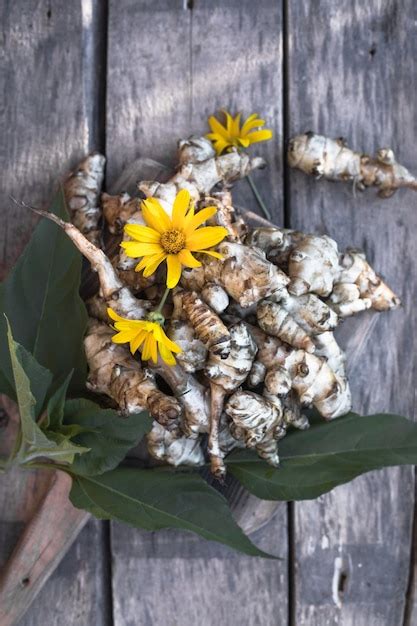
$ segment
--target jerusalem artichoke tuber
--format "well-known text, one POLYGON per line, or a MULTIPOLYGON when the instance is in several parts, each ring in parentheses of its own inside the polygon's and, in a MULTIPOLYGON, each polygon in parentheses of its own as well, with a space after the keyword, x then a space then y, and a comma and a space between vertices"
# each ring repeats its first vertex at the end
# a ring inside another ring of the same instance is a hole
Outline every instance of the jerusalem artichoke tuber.
POLYGON ((308 352, 314 352, 315 348, 314 344, 309 334, 298 325, 290 314, 279 304, 265 300, 259 303, 257 310, 258 323, 261 329, 267 333, 276 337, 296 348, 302 349, 308 352))
POLYGON ((305 406, 313 405, 325 419, 331 419, 347 413, 351 408, 351 396, 347 380, 336 375, 324 359, 308 353, 303 350, 296 350, 287 357, 285 365, 290 375, 292 382, 292 387, 297 393, 301 404, 305 406))
POLYGON ((115 344, 111 340, 114 333, 108 325, 91 320, 85 340, 85 347, 87 360, 89 367, 88 388, 96 393, 106 394, 113 399, 124 414, 132 414, 148 409, 153 418, 168 430, 178 430, 179 418, 181 414, 181 406, 176 399, 161 392, 156 385, 154 376, 150 370, 142 369, 140 363, 134 359, 124 346, 115 344))
POLYGON ((256 345, 246 325, 241 322, 230 327, 230 353, 225 360, 214 354, 210 354, 205 370, 206 375, 210 381, 211 400, 209 442, 209 450, 212 466, 212 472, 219 480, 225 476, 225 470, 222 454, 219 443, 219 424, 223 409, 224 398, 229 393, 233 391, 243 383, 250 371, 257 351, 256 345))
POLYGON ((340 283, 354 283, 359 289, 361 299, 369 298, 371 302, 371 307, 378 311, 383 311, 396 308, 401 304, 400 300, 375 272, 366 260, 366 256, 362 251, 350 248, 341 256, 341 264, 342 270, 338 279, 340 283))
MULTIPOLYGON (((282 422, 283 414, 282 408, 278 408, 277 404, 273 404, 259 395, 249 391, 236 391, 228 400, 225 407, 225 412, 232 420, 235 428, 239 429, 243 435, 247 448, 255 448, 259 455, 272 465, 279 466, 279 460, 275 435, 276 431, 280 432, 280 427, 282 422)), ((233 436, 235 430, 231 429, 233 436)))
POLYGON ((417 191, 417 179, 403 166, 396 162, 393 151, 389 148, 379 149, 374 157, 349 149, 344 139, 332 139, 309 132, 290 139, 288 150, 288 159, 289 165, 317 178, 323 177, 329 181, 353 182, 358 190, 362 190, 371 186, 377 187, 379 197, 387 198, 393 195, 398 188, 405 187, 417 191))
POLYGON ((321 296, 328 296, 331 292, 334 283, 337 278, 339 271, 339 259, 337 245, 335 241, 326 235, 321 236, 307 235, 294 247, 289 256, 288 263, 288 273, 291 279, 288 290, 291 294, 298 296, 309 293, 314 293, 321 296))
MULTIPOLYGON (((336 243, 329 237, 276 228, 257 228, 249 231, 234 210, 229 184, 263 162, 234 151, 218 158, 207 139, 194 137, 180 143, 178 172, 166 183, 142 182, 140 186, 147 196, 156 195, 169 213, 177 190, 184 188, 190 190, 197 211, 216 204, 217 212, 207 223, 226 227, 227 239, 217 248, 223 259, 199 257, 202 266, 183 270, 180 285, 160 310, 167 323, 167 334, 182 348, 177 365, 171 366, 161 360, 154 366, 145 368, 123 346, 112 343, 106 310, 108 306, 125 318, 140 320, 157 307, 163 294, 163 281, 157 272, 147 279, 133 270, 137 262, 120 253, 110 261, 101 249, 88 241, 76 227, 48 214, 66 232, 99 275, 100 292, 87 302, 90 314, 107 323, 91 322, 85 342, 89 367, 89 388, 108 397, 124 414, 147 408, 156 421, 147 441, 150 454, 164 463, 199 465, 204 464, 203 437, 209 435, 208 450, 214 475, 223 479, 225 472, 225 455, 235 447, 253 447, 260 457, 276 467, 279 462, 277 441, 285 435, 289 427, 308 428, 308 419, 302 412, 302 406, 315 406, 325 419, 336 417, 350 410, 351 398, 345 371, 345 357, 333 334, 339 319, 369 307, 382 311, 398 306, 399 300, 372 269, 361 252, 349 249, 339 256, 336 243)), ((142 224, 142 218, 138 200, 125 194, 114 196, 102 194, 103 209, 111 234, 119 235, 126 222, 142 224)), ((385 194, 389 188, 387 175, 379 185, 385 194)), ((370 172, 371 165, 360 161, 361 173, 370 172)), ((85 198, 95 206, 90 189, 85 198)), ((73 211, 72 218, 77 223, 78 213, 73 211)), ((77 182, 85 182, 86 176, 82 174, 77 182)))
POLYGON ((178 436, 162 427, 159 423, 154 422, 152 429, 147 436, 147 444, 148 450, 151 456, 160 461, 175 466, 181 465, 198 466, 204 465, 205 460, 199 439, 190 439, 182 436, 178 436))
POLYGON ((93 153, 81 162, 78 167, 67 179, 64 183, 64 191, 66 202, 70 212, 71 221, 86 237, 90 241, 94 244, 99 246, 101 239, 101 232, 99 227, 99 223, 101 216, 101 210, 99 207, 99 198, 104 177, 105 157, 98 153, 93 153))
POLYGON ((184 292, 181 294, 184 313, 189 320, 195 331, 196 336, 200 339, 210 352, 223 358, 227 358, 230 351, 230 335, 228 330, 216 313, 201 300, 195 292, 184 292))
POLYGON ((128 193, 125 192, 115 196, 105 193, 102 194, 101 198, 104 218, 108 226, 110 233, 115 234, 121 234, 124 226, 133 215, 139 211, 139 198, 131 198, 128 193))
POLYGON ((174 199, 179 190, 188 189, 194 201, 198 201, 202 195, 209 194, 218 183, 228 186, 237 180, 246 176, 255 169, 265 167, 265 161, 259 157, 250 158, 245 152, 238 152, 234 150, 221 156, 215 156, 212 151, 212 147, 209 141, 203 137, 192 138, 192 146, 189 141, 180 141, 179 152, 180 167, 176 174, 166 183, 160 183, 153 181, 143 181, 139 183, 139 189, 148 197, 156 197, 168 206, 172 206, 174 199))

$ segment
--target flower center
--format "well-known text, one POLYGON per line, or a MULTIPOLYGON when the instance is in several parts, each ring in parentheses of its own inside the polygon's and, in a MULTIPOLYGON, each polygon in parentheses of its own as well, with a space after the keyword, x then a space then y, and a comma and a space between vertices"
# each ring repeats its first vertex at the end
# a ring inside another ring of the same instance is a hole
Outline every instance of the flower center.
POLYGON ((175 229, 171 229, 161 234, 160 244, 168 254, 176 254, 180 252, 185 246, 186 240, 185 236, 182 231, 175 229))

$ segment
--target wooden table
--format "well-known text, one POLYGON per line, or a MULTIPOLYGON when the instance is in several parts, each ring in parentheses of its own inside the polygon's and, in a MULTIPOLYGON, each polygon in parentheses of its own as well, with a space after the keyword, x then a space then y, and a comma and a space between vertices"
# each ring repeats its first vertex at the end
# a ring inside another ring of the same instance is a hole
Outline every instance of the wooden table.
MULTIPOLYGON (((415 392, 413 333, 416 327, 417 196, 403 190, 389 200, 379 200, 372 190, 355 196, 350 186, 316 182, 286 167, 285 144, 290 135, 310 129, 333 136, 345 135, 353 147, 370 151, 389 144, 406 166, 417 171, 417 4, 412 0, 302 0, 108 0, 14 0, 0 0, 0 91, 1 95, 0 152, 2 227, 0 233, 2 274, 12 265, 30 235, 35 218, 9 202, 9 193, 38 205, 48 200, 53 182, 92 149, 104 150, 108 157, 107 186, 113 183, 125 165, 140 155, 173 164, 176 139, 206 131, 206 117, 222 107, 260 113, 274 131, 275 139, 256 148, 270 166, 256 177, 277 224, 329 234, 343 244, 364 247, 372 262, 401 296, 405 307, 392 314, 379 316, 366 357, 351 373, 356 409, 363 412, 390 411, 413 416, 415 392)), ((21 625, 214 626, 302 626, 397 626, 417 623, 414 577, 413 523, 415 487, 414 470, 408 467, 371 473, 312 502, 280 505, 273 519, 253 536, 258 545, 280 554, 284 560, 275 562, 241 556, 224 548, 179 532, 144 533, 116 524, 90 521, 23 619, 21 625)), ((0 479, 0 561, 5 562, 40 493, 43 477, 13 473, 0 479)), ((244 180, 235 191, 238 203, 256 208, 244 180)))

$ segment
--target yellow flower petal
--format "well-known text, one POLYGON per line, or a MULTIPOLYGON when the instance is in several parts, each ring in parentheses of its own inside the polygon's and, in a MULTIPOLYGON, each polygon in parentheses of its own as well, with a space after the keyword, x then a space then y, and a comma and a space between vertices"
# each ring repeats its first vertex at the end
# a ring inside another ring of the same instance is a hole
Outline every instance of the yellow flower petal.
POLYGON ((172 217, 172 228, 177 229, 181 229, 183 225, 184 219, 189 208, 190 204, 190 193, 187 189, 182 189, 176 196, 173 204, 172 217))
POLYGON ((153 229, 146 226, 134 224, 126 224, 124 228, 124 232, 129 236, 139 242, 146 243, 158 243, 160 240, 160 233, 153 229))
POLYGON ((149 198, 141 203, 142 214, 143 218, 148 226, 153 229, 162 234, 166 230, 171 229, 171 222, 170 218, 159 203, 156 198, 149 198))
POLYGON ((107 309, 107 313, 110 318, 115 321, 123 321, 124 318, 123 318, 116 313, 112 308, 108 307, 107 309))
POLYGON ((194 203, 191 203, 188 212, 185 217, 183 223, 182 230, 185 232, 187 230, 189 225, 195 214, 195 208, 194 203))
POLYGON ((117 330, 121 331, 125 331, 129 330, 133 333, 139 332, 140 330, 144 328, 145 320, 138 320, 122 319, 121 321, 117 321, 114 326, 117 330))
POLYGON ((255 130, 265 125, 265 120, 259 118, 256 113, 250 115, 245 121, 241 128, 241 114, 239 113, 233 118, 227 111, 223 110, 226 120, 226 128, 217 120, 213 116, 209 118, 209 124, 212 132, 205 136, 212 142, 217 154, 220 155, 226 150, 235 147, 240 147, 247 148, 250 144, 271 139, 273 135, 271 130, 255 130))
POLYGON ((226 120, 226 126, 229 137, 233 134, 234 121, 232 116, 231 115, 227 110, 223 109, 222 111, 225 116, 226 120))
POLYGON ((173 355, 169 349, 165 346, 163 344, 159 344, 158 346, 161 357, 165 363, 171 366, 175 365, 176 361, 173 355))
POLYGON ((266 130, 261 130, 249 133, 247 137, 250 141, 251 144, 271 139, 273 136, 273 132, 268 129, 264 129, 266 130))
POLYGON ((226 128, 213 116, 212 116, 208 118, 208 123, 213 133, 217 133, 221 137, 225 139, 228 139, 228 133, 226 128))
POLYGON ((181 348, 167 337, 162 327, 157 323, 146 320, 131 320, 120 316, 111 309, 109 309, 109 316, 116 320, 117 325, 123 327, 123 331, 116 334, 112 337, 112 341, 117 344, 129 343, 132 355, 139 349, 141 350, 141 357, 144 361, 151 359, 156 364, 158 357, 158 351, 166 362, 171 365, 176 364, 172 352, 178 353, 181 352, 181 348))
POLYGON ((178 283, 180 279, 181 273, 181 264, 177 256, 178 255, 167 255, 167 287, 171 289, 175 287, 178 283))
POLYGON ((225 140, 221 139, 218 140, 214 142, 214 147, 216 151, 217 155, 221 155, 224 150, 225 150, 232 145, 231 143, 225 140))
POLYGON ((154 336, 152 334, 152 339, 150 343, 151 357, 151 359, 155 365, 157 362, 158 357, 157 342, 154 336))
POLYGON ((257 114, 253 114, 247 118, 244 123, 241 130, 241 136, 245 136, 251 130, 255 128, 259 128, 265 125, 265 120, 260 119, 257 114))
POLYGON ((186 247, 191 251, 199 251, 216 245, 225 238, 228 233, 226 228, 220 226, 212 227, 204 227, 197 230, 191 235, 187 237, 186 247))
POLYGON ((155 340, 151 333, 147 333, 143 346, 142 351, 142 359, 144 360, 148 360, 151 356, 151 345, 152 341, 155 342, 155 340))
POLYGON ((149 257, 147 257, 144 271, 143 273, 144 277, 148 277, 152 275, 157 269, 161 262, 165 260, 166 256, 167 256, 165 252, 160 254, 149 257))
POLYGON ((196 229, 202 224, 212 217, 212 216, 216 214, 217 210, 216 206, 210 206, 212 207, 207 207, 201 210, 196 214, 194 216, 188 223, 184 230, 186 235, 191 234, 192 231, 196 229))
POLYGON ((183 266, 191 268, 201 267, 201 262, 200 262, 196 259, 194 257, 189 250, 183 249, 183 250, 179 252, 177 256, 178 256, 179 260, 183 266))
POLYGON ((122 242, 121 246, 125 251, 126 255, 132 258, 137 258, 148 255, 155 254, 159 254, 164 251, 159 243, 141 243, 134 241, 130 242, 122 242))
POLYGON ((238 138, 238 142, 242 147, 247 148, 250 144, 251 142, 249 138, 250 136, 248 137, 240 137, 238 138))
POLYGON ((138 272, 142 270, 147 266, 150 259, 151 258, 153 258, 153 256, 145 256, 145 257, 141 259, 141 260, 135 267, 135 271, 138 272))
POLYGON ((126 343, 130 342, 134 337, 136 332, 131 330, 127 330, 125 331, 120 332, 112 337, 112 341, 115 343, 119 344, 126 343))
POLYGON ((215 258, 218 259, 222 260, 224 257, 223 255, 219 253, 212 250, 201 250, 200 249, 199 254, 206 254, 215 258))
POLYGON ((135 354, 146 338, 147 334, 145 330, 142 330, 137 334, 135 338, 130 341, 130 349, 132 354, 135 354))
POLYGON ((157 341, 162 344, 173 352, 178 353, 182 352, 182 349, 178 345, 168 338, 164 331, 162 327, 155 323, 154 335, 157 341))

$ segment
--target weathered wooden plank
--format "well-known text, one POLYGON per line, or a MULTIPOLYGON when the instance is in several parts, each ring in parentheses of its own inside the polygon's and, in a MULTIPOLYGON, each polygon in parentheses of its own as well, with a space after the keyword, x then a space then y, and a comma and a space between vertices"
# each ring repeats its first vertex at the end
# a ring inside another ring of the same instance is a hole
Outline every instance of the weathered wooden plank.
MULTIPOLYGON (((288 108, 290 133, 295 134, 310 129, 332 137, 343 136, 358 150, 371 151, 389 144, 396 152, 399 160, 411 168, 415 166, 415 137, 417 129, 416 93, 417 77, 410 64, 416 55, 416 5, 410 0, 371 1, 366 3, 328 0, 321 2, 288 3, 288 108)), ((295 505, 295 595, 294 624, 390 625, 402 623, 407 582, 414 493, 412 468, 369 474, 314 501, 295 505)), ((342 247, 349 244, 365 248, 371 261, 403 299, 404 309, 380 317, 366 346, 365 355, 350 373, 356 409, 362 412, 393 411, 413 417, 415 383, 410 341, 415 324, 413 309, 416 297, 416 243, 412 234, 417 226, 416 199, 412 193, 400 192, 391 200, 380 200, 373 191, 355 196, 349 186, 317 182, 293 170, 289 178, 292 227, 328 233, 339 241, 342 247)))
POLYGON ((286 523, 286 505, 282 504, 271 521, 259 531, 253 534, 252 539, 262 548, 283 556, 283 561, 273 561, 242 556, 211 542, 204 542, 189 534, 171 531, 160 531, 156 533, 137 532, 117 524, 112 525, 114 608, 115 625, 132 626, 139 624, 146 626, 184 626, 225 624, 262 625, 286 624, 287 582, 286 543, 281 543, 286 523))
MULTIPOLYGON (((90 150, 99 148, 99 132, 94 122, 100 117, 94 99, 98 91, 99 72, 91 70, 100 52, 100 42, 96 35, 101 11, 97 0, 88 0, 75 4, 61 1, 41 2, 34 0, 13 3, 0 0, 0 92, 2 96, 0 123, 0 169, 2 181, 0 188, 0 202, 3 212, 0 233, 0 265, 3 276, 15 260, 29 237, 34 224, 33 216, 9 202, 9 194, 41 206, 50 199, 56 180, 90 150)), ((80 620, 100 625, 106 622, 106 605, 104 601, 105 571, 101 554, 103 534, 100 524, 91 522, 35 602, 29 613, 20 623, 33 625, 58 623, 79 624, 80 620), (54 605, 58 597, 59 609, 54 605)), ((0 560, 1 565, 11 553, 20 533, 35 511, 47 488, 43 473, 15 471, 1 477, 0 498, 0 519, 1 531, 0 560)))
MULTIPOLYGON (((179 138, 208 131, 206 118, 223 107, 241 109, 246 114, 256 111, 265 116, 279 139, 282 135, 281 80, 281 8, 275 0, 266 0, 257 8, 248 2, 196 1, 191 11, 182 0, 127 1, 122 4, 111 0, 109 8, 109 26, 107 122, 108 177, 111 185, 126 165, 137 157, 148 157, 172 166, 175 162, 175 147, 179 138)), ((149 534, 112 525, 113 581, 116 624, 191 624, 240 623, 287 624, 287 537, 286 508, 283 504, 273 522, 262 530, 258 538, 284 557, 284 561, 273 563, 262 560, 251 560, 188 535, 176 532, 149 534)), ((267 158, 272 167, 256 176, 276 220, 282 223, 282 189, 280 174, 281 141, 274 141, 252 149, 267 158)), ((235 196, 241 204, 255 206, 246 182, 242 180, 235 196)))
POLYGON ((67 550, 73 543, 75 539, 90 517, 89 514, 72 506, 69 497, 72 481, 69 475, 63 472, 49 472, 50 480, 43 499, 30 522, 26 527, 0 577, 0 625, 5 626, 13 626, 25 613, 67 550))
MULTIPOLYGON (((139 2, 110 3, 107 139, 112 154, 108 166, 108 181, 111 185, 121 169, 139 156, 152 158, 169 166, 174 166, 177 139, 208 132, 207 118, 225 108, 248 115, 256 110, 275 132, 275 141, 255 145, 251 150, 267 159, 268 168, 256 174, 256 181, 276 222, 282 223, 282 170, 281 11, 275 0, 263 0, 261 11, 240 0, 231 0, 226 5, 219 1, 196 0, 193 10, 187 9, 185 0, 143 0, 139 2), (134 30, 140 25, 140 35, 134 30)), ((245 180, 236 185, 235 200, 250 210, 260 211, 245 180)))

